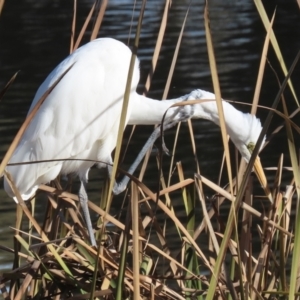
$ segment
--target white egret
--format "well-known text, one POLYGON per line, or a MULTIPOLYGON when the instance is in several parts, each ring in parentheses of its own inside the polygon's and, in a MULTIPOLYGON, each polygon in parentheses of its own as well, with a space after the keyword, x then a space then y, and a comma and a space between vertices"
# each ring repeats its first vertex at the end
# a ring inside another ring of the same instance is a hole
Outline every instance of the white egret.
MULTIPOLYGON (((124 92, 128 74, 131 52, 127 46, 116 40, 109 38, 101 38, 90 42, 78 49, 64 60, 52 71, 39 88, 30 107, 29 113, 40 98, 69 67, 73 65, 46 99, 28 126, 11 158, 10 163, 49 161, 41 163, 10 166, 6 169, 10 174, 23 199, 26 200, 32 197, 40 184, 48 183, 60 174, 77 173, 80 179, 81 185, 79 195, 92 244, 96 245, 91 226, 87 205, 87 196, 85 190, 89 170, 94 163, 83 159, 101 161, 98 166, 103 168, 107 164, 112 164, 111 152, 115 149, 124 92)), ((164 113, 168 110, 166 118, 170 122, 176 122, 181 120, 183 116, 190 118, 202 118, 210 120, 219 125, 219 119, 217 107, 214 101, 168 109, 175 103, 186 100, 201 99, 216 99, 214 94, 200 90, 196 90, 189 94, 178 99, 159 101, 137 94, 136 90, 139 80, 139 64, 137 60, 132 80, 131 91, 127 116, 127 124, 160 124, 164 113)), ((250 159, 249 145, 255 144, 261 131, 260 121, 253 115, 242 113, 227 102, 223 101, 223 106, 227 131, 235 145, 246 160, 250 159)), ((4 186, 7 193, 17 201, 15 196, 8 182, 4 179, 4 186)), ((125 187, 116 185, 115 193, 120 192, 125 187)), ((150 143, 159 135, 156 130, 150 143)))

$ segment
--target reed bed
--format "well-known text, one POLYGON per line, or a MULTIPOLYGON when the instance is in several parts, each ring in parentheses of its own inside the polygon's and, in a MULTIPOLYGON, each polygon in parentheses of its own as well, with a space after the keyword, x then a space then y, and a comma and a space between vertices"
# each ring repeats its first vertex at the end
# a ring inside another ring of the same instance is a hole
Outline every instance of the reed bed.
MULTIPOLYGON (((45 201, 45 211, 42 226, 34 218, 34 202, 28 207, 22 200, 16 207, 17 219, 14 238, 14 249, 3 249, 14 254, 13 269, 0 275, 1 291, 4 299, 204 299, 296 299, 300 296, 299 265, 300 247, 299 188, 300 184, 298 155, 294 140, 294 132, 299 133, 299 127, 290 120, 294 116, 287 111, 283 91, 288 86, 297 100, 290 77, 299 58, 298 54, 289 70, 284 64, 272 25, 274 17, 269 21, 260 0, 254 0, 266 28, 266 35, 251 112, 256 113, 269 44, 274 48, 286 77, 283 83, 278 83, 278 94, 264 124, 263 132, 253 152, 253 157, 247 166, 235 156, 236 168, 231 163, 225 126, 221 121, 224 146, 224 162, 218 171, 221 178, 228 177, 228 184, 222 185, 218 182, 213 182, 201 174, 197 159, 191 121, 188 122, 197 171, 193 177, 186 177, 182 162, 173 162, 168 174, 159 176, 160 189, 150 190, 143 182, 143 175, 147 172, 148 156, 144 160, 139 176, 133 177, 124 197, 124 203, 118 216, 111 214, 111 197, 112 182, 104 182, 98 205, 89 201, 89 207, 99 218, 94 225, 98 248, 91 248, 78 205, 78 196, 61 188, 59 180, 39 189, 44 192, 40 201, 45 201), (283 154, 278 159, 278 165, 266 170, 273 173, 273 180, 259 185, 252 171, 255 157, 274 113, 282 117, 283 125, 269 135, 269 139, 285 128, 288 141, 291 166, 283 166, 283 154), (184 209, 178 212, 172 204, 181 200, 184 209), (285 172, 293 174, 288 184, 282 180, 285 172), (276 110, 280 101, 284 111, 276 110), (170 227, 173 233, 170 237, 170 227)), ((100 5, 96 0, 77 39, 71 35, 71 52, 79 45, 88 25, 93 20, 94 27, 90 38, 96 37, 105 14, 106 0, 100 5)), ((210 32, 208 6, 204 10, 207 45, 216 100, 221 96, 213 47, 213 38, 210 32)), ((152 64, 155 68, 163 38, 170 4, 167 0, 153 58, 152 64)), ((34 112, 28 117, 4 158, 0 167, 1 174, 30 119, 34 112)), ((184 28, 183 24, 164 93, 164 99, 168 92, 184 28)), ((117 148, 115 152, 113 177, 118 171, 117 164, 122 142, 122 131, 120 129, 117 148)), ((142 4, 135 42, 137 47, 144 9, 142 4)), ((72 33, 76 32, 76 1, 74 1, 74 17, 72 33)), ((149 90, 151 83, 151 74, 149 74, 145 90, 149 90)), ((15 76, 0 94, 2 98, 15 76)), ((172 153, 179 147, 176 136, 172 153)), ((158 168, 161 172, 161 157, 157 157, 158 168)), ((123 122, 127 116, 124 108, 123 122)), ((40 106, 47 94, 40 99, 40 106)), ((181 134, 179 123, 177 135, 181 134)), ((124 102, 126 107, 127 95, 124 102)))

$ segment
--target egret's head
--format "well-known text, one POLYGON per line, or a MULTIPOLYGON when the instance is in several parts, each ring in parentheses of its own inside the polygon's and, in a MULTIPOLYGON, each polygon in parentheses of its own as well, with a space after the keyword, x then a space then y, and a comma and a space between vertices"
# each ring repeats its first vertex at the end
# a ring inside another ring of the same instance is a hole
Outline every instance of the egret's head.
MULTIPOLYGON (((223 110, 227 132, 235 145, 238 149, 245 160, 249 161, 262 129, 261 122, 253 115, 241 112, 228 102, 222 101, 223 110)), ((220 126, 220 120, 218 108, 215 100, 216 96, 212 93, 198 89, 180 98, 181 101, 190 100, 203 100, 192 106, 186 106, 186 114, 194 118, 200 118, 209 120, 220 126)), ((264 143, 263 139, 262 146, 264 143)))
MULTIPOLYGON (((226 120, 228 133, 232 141, 238 149, 245 160, 248 162, 254 149, 262 129, 260 120, 253 115, 249 114, 242 114, 238 120, 226 120)), ((265 139, 264 137, 261 148, 263 146, 265 139)))

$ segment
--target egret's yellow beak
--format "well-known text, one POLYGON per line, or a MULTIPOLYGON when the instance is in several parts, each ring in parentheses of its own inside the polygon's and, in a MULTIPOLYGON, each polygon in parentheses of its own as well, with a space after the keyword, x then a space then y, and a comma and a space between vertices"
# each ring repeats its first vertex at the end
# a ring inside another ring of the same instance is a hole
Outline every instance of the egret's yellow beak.
POLYGON ((270 201, 272 203, 274 202, 272 196, 271 192, 268 186, 267 180, 264 172, 260 161, 260 158, 257 156, 254 163, 254 170, 257 177, 261 185, 264 190, 267 197, 270 201))

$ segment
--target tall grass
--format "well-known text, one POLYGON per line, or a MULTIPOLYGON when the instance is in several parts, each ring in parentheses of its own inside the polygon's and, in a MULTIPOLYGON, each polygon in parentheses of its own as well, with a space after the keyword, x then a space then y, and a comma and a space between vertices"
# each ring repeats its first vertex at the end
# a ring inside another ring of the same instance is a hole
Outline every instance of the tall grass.
MULTIPOLYGON (((291 116, 287 110, 283 93, 287 84, 297 100, 290 77, 299 59, 298 54, 289 70, 285 66, 272 26, 274 17, 269 21, 260 0, 254 0, 266 28, 266 35, 251 112, 257 112, 268 48, 270 44, 276 49, 276 53, 286 77, 283 83, 279 85, 279 91, 264 125, 263 131, 248 166, 241 162, 235 178, 228 148, 226 129, 223 120, 221 125, 226 163, 222 165, 220 173, 224 172, 223 166, 228 173, 229 183, 225 187, 201 175, 196 154, 192 123, 189 122, 191 141, 195 157, 197 173, 191 178, 186 178, 183 165, 177 161, 175 169, 171 167, 166 177, 160 171, 160 192, 152 191, 142 181, 148 165, 147 155, 138 178, 132 176, 124 209, 126 215, 120 218, 113 215, 110 208, 112 182, 104 182, 99 206, 89 201, 89 208, 99 216, 95 232, 98 242, 98 249, 91 248, 78 208, 78 197, 70 192, 62 191, 58 180, 51 186, 41 186, 48 199, 43 224, 39 224, 20 197, 16 212, 17 216, 14 240, 14 249, 0 248, 14 253, 15 257, 13 269, 0 275, 0 288, 5 299, 45 298, 58 299, 64 298, 81 299, 273 299, 294 299, 300 295, 299 272, 300 239, 299 228, 300 217, 297 210, 295 223, 291 218, 294 200, 299 200, 299 165, 292 127, 299 134, 300 128, 291 121, 291 116), (255 177, 252 172, 258 149, 275 112, 284 119, 291 163, 289 169, 295 176, 287 186, 283 185, 282 178, 284 170, 283 157, 279 155, 274 182, 261 181, 262 189, 254 188, 255 177), (183 211, 176 211, 172 204, 179 196, 182 200, 183 211), (277 107, 280 100, 283 106, 283 112, 279 112, 277 107), (178 177, 176 183, 170 184, 170 177, 178 177), (208 203, 208 192, 215 195, 208 203), (27 223, 29 230, 22 230, 27 223), (170 228, 174 229, 170 237, 170 228)), ((89 23, 93 21, 92 39, 96 37, 105 14, 106 0, 99 6, 98 0, 93 4, 80 33, 76 39, 76 1, 74 1, 74 13, 70 52, 78 47, 89 23)), ((206 37, 215 94, 219 104, 221 99, 221 90, 218 83, 218 72, 215 61, 213 37, 209 27, 209 14, 207 6, 205 12, 206 37)), ((152 64, 153 68, 148 77, 145 91, 149 89, 163 39, 170 3, 166 2, 152 64)), ((13 150, 38 107, 26 120, 3 160, 0 169, 2 174, 13 150)), ((166 86, 165 97, 168 91, 180 45, 185 23, 183 23, 166 86)), ((121 148, 124 123, 120 128, 117 149, 121 148)), ((135 41, 136 48, 139 40, 139 29, 142 23, 143 10, 141 14, 135 41)), ((118 149, 115 158, 114 175, 117 170, 118 149)), ((0 93, 1 98, 11 83, 0 93)), ((173 152, 179 147, 175 140, 173 152)), ((50 90, 40 100, 41 105, 50 90)), ((158 157, 158 169, 163 168, 158 157)), ((126 119, 126 106, 122 118, 126 119)), ((12 188, 18 193, 11 180, 12 188)), ((222 120, 222 106, 219 105, 222 120)), ((181 132, 178 125, 177 136, 181 132)))

